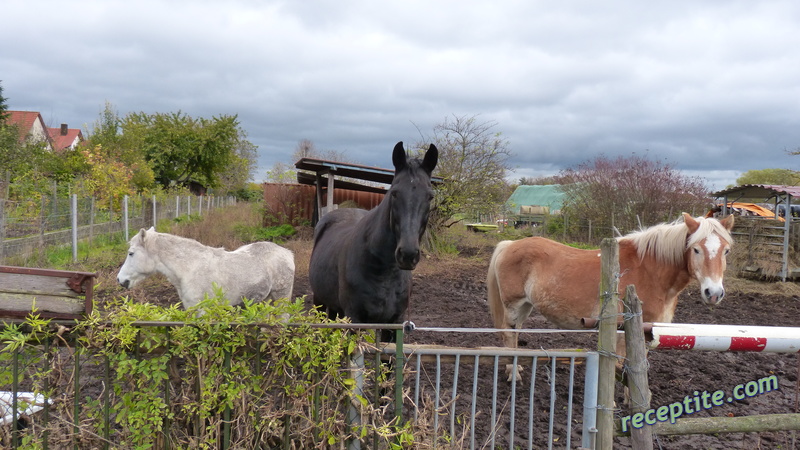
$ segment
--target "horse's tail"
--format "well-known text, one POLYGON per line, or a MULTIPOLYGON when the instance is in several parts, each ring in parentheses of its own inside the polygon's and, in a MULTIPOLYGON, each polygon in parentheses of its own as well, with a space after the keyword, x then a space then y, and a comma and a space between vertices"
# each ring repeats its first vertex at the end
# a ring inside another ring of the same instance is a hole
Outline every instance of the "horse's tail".
POLYGON ((507 328, 504 326, 505 318, 505 308, 501 296, 501 291, 498 279, 497 269, 497 261, 500 254, 514 241, 502 241, 497 244, 491 257, 487 275, 487 290, 489 309, 494 324, 496 328, 507 328))

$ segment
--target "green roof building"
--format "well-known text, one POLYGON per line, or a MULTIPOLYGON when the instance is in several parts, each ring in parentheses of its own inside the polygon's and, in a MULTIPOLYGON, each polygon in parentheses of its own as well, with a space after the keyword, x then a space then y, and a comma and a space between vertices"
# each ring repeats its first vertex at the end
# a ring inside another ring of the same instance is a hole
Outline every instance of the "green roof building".
POLYGON ((561 188, 561 185, 523 185, 516 188, 516 189, 506 202, 507 208, 514 214, 543 214, 541 208, 525 208, 528 207, 547 207, 547 213, 554 214, 559 214, 562 207, 565 194, 561 188))

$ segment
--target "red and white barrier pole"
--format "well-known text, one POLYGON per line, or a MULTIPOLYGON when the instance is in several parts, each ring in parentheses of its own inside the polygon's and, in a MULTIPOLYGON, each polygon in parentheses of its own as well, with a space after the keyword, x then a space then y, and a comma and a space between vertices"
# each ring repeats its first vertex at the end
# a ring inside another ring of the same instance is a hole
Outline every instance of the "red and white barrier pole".
POLYGON ((651 349, 672 349, 718 351, 742 351, 788 353, 795 353, 800 352, 800 328, 786 327, 722 325, 666 323, 652 323, 651 333, 653 338, 649 343, 651 349))

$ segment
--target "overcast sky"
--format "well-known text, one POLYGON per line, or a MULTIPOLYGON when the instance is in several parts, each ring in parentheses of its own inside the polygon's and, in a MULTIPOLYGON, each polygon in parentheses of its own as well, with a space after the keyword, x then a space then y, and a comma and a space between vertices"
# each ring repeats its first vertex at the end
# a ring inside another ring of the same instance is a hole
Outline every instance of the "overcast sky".
POLYGON ((63 124, 90 131, 108 101, 119 114, 183 112, 196 118, 236 114, 250 141, 258 146, 259 167, 254 180, 259 182, 276 162, 294 164, 291 155, 300 140, 311 139, 318 149, 340 151, 361 164, 391 168, 391 149, 398 140, 415 143, 448 117, 478 115, 480 121, 494 121, 513 151, 511 179, 552 174, 596 157, 642 155, 669 163, 689 175, 703 177, 711 190, 722 189, 747 169, 800 168, 800 157, 786 154, 800 147, 800 3, 796 1, 567 1, 298 1, 37 1, 3 0, 0 11, 4 42, 0 49, 0 82, 10 110, 40 111, 48 126, 63 124))

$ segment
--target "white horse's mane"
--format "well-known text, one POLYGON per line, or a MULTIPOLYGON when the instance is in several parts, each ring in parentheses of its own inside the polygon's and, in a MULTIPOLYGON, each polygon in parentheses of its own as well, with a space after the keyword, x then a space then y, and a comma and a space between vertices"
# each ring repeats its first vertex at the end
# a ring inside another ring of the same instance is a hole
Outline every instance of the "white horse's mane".
POLYGON ((698 230, 687 239, 689 230, 682 217, 671 223, 663 223, 641 230, 632 232, 624 236, 617 238, 618 242, 629 241, 635 245, 640 259, 651 254, 658 261, 673 265, 680 265, 684 263, 684 257, 686 249, 715 233, 729 243, 733 242, 730 232, 717 219, 699 217, 695 219, 699 224, 698 230))
POLYGON ((196 240, 181 236, 168 233, 162 233, 151 230, 147 230, 144 245, 146 249, 155 251, 156 245, 154 237, 161 239, 163 243, 165 241, 173 245, 178 244, 185 247, 191 247, 203 250, 215 250, 226 251, 226 249, 221 247, 213 247, 207 246, 196 240))

